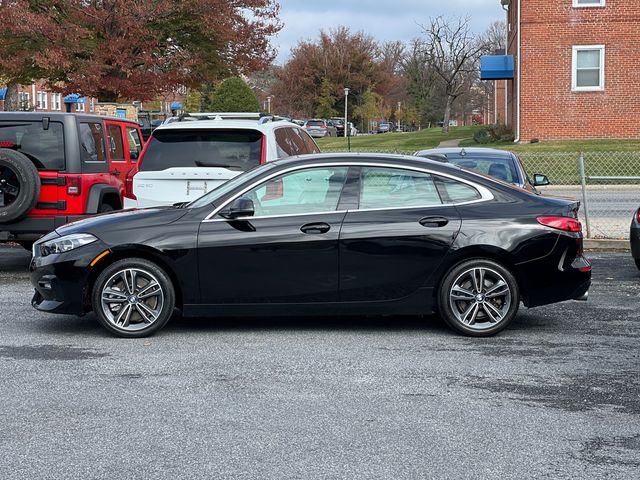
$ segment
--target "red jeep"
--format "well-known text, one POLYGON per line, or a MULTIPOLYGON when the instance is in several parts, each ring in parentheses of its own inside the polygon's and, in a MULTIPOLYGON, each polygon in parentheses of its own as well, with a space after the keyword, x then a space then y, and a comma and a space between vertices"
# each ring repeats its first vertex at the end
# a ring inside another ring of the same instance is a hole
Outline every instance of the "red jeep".
POLYGON ((41 236, 68 222, 90 215, 122 208, 126 185, 136 167, 143 145, 141 132, 137 123, 123 119, 66 113, 9 113, 1 112, 0 117, 0 242, 14 241, 28 248, 41 236))

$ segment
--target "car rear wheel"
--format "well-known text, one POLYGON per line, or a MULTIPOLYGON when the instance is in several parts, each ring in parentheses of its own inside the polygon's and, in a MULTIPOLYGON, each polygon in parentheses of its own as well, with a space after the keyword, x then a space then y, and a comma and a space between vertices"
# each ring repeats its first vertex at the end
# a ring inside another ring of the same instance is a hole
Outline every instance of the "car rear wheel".
POLYGON ((506 328, 515 317, 519 307, 520 296, 516 279, 509 270, 497 262, 486 259, 471 259, 463 262, 453 267, 445 276, 440 288, 438 302, 440 314, 448 325, 459 332, 472 336, 488 336, 493 335, 506 328))
POLYGON ((21 153, 8 149, 0 149, 0 222, 12 222, 24 218, 36 205, 40 195, 40 181, 37 169, 28 157, 21 153))
POLYGON ((640 259, 634 259, 636 266, 640 271, 640 259))
POLYGON ((148 336, 156 332, 166 324, 173 313, 175 302, 175 292, 171 281, 166 272, 152 262, 137 257, 114 262, 101 273, 95 283, 92 293, 92 305, 101 325, 111 332, 122 337, 136 338, 148 336))

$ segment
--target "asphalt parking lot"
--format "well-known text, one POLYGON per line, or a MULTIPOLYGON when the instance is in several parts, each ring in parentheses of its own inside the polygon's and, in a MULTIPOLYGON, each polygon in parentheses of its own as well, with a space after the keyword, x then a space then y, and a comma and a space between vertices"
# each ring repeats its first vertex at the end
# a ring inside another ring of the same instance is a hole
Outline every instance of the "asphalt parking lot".
POLYGON ((0 247, 0 479, 177 478, 303 479, 562 478, 637 479, 640 464, 640 276, 628 254, 592 253, 595 279, 588 302, 571 302, 521 312, 513 325, 498 337, 474 340, 453 334, 436 318, 210 319, 173 321, 154 338, 134 340, 115 339, 98 327, 94 317, 51 316, 37 312, 30 307, 31 290, 26 269, 30 255, 18 248, 0 247))

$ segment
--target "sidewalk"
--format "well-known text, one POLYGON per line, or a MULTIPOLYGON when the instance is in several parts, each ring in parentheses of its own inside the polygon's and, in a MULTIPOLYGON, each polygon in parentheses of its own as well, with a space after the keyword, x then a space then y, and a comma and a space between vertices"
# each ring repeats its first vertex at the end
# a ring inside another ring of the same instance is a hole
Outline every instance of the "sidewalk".
POLYGON ((460 142, 465 139, 454 139, 450 140, 441 141, 437 148, 452 148, 459 147, 460 143, 460 142))

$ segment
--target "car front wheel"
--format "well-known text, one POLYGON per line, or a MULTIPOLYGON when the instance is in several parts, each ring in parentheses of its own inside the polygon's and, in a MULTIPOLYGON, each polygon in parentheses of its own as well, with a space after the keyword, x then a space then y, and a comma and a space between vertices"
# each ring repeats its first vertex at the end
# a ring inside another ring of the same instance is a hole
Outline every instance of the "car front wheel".
POLYGON ((101 325, 111 332, 122 337, 136 338, 148 336, 156 332, 166 324, 172 315, 175 304, 175 292, 171 281, 166 272, 152 262, 138 258, 118 260, 108 267, 98 276, 92 291, 92 306, 101 325))
POLYGON ((445 276, 440 288, 438 302, 440 314, 448 325, 454 329, 467 335, 480 337, 493 335, 506 328, 515 317, 518 311, 520 299, 518 286, 515 278, 509 270, 497 262, 486 259, 471 259, 463 262, 453 267, 445 276))

